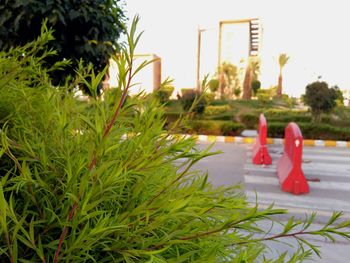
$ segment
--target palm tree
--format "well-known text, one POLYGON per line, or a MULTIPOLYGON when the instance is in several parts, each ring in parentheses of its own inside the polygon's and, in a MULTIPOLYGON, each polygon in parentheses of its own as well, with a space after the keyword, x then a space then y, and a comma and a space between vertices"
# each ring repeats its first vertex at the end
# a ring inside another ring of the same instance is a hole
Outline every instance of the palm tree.
POLYGON ((286 53, 285 53, 283 53, 279 55, 279 64, 280 70, 278 80, 277 93, 277 97, 280 98, 282 97, 282 70, 284 66, 285 66, 289 59, 289 55, 288 57, 286 53))
POLYGON ((251 98, 251 86, 253 71, 252 73, 251 63, 248 63, 245 73, 243 84, 243 93, 242 98, 248 100, 252 99, 251 98))
POLYGON ((260 60, 257 58, 253 57, 249 57, 246 70, 244 79, 243 84, 243 99, 247 99, 247 100, 251 99, 252 93, 251 84, 252 86, 252 81, 257 80, 260 73, 260 60))

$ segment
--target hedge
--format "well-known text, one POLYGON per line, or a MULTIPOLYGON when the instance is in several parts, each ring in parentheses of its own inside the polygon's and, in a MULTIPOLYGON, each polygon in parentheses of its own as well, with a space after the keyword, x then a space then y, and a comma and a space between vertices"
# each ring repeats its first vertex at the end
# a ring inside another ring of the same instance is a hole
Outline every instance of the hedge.
POLYGON ((220 105, 216 106, 210 105, 206 107, 205 112, 206 115, 216 115, 224 113, 230 111, 231 109, 229 105, 220 105))
POLYGON ((244 124, 248 129, 255 129, 258 125, 259 114, 245 113, 247 114, 241 114, 239 117, 240 122, 244 124))
POLYGON ((243 130, 245 129, 244 125, 230 121, 225 121, 203 120, 194 120, 189 123, 190 127, 185 132, 193 134, 215 135, 234 136, 240 135, 243 130))
MULTIPOLYGON (((304 123, 297 123, 303 135, 303 139, 308 139, 331 140, 350 141, 350 128, 336 127, 326 124, 304 123)), ((284 130, 288 123, 281 123, 270 122, 268 125, 268 137, 279 138, 284 138, 284 130)))

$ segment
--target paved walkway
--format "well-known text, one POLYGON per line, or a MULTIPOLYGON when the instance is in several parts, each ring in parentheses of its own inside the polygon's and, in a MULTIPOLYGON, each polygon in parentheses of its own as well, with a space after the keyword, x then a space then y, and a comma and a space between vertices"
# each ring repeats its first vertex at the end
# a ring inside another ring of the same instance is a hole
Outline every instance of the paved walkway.
MULTIPOLYGON (((214 151, 222 151, 222 154, 209 157, 199 162, 195 167, 203 170, 207 170, 209 174, 209 179, 214 185, 233 184, 240 183, 245 190, 249 201, 255 203, 255 194, 257 194, 259 205, 264 206, 275 203, 276 207, 285 208, 289 210, 290 214, 280 218, 286 221, 290 215, 301 218, 313 211, 318 211, 317 223, 324 223, 334 210, 344 211, 346 217, 350 217, 350 148, 303 147, 303 170, 307 179, 309 179, 310 191, 308 195, 297 196, 287 193, 281 192, 276 173, 276 161, 281 156, 283 149, 283 145, 267 145, 273 161, 272 165, 267 166, 261 165, 253 165, 251 162, 251 145, 216 142, 212 149, 214 151)), ((339 240, 336 244, 331 243, 327 243, 322 240, 310 240, 314 243, 321 246, 322 258, 321 260, 316 255, 313 262, 329 262, 340 263, 347 262, 346 259, 350 257, 350 243, 339 240)), ((291 249, 277 243, 272 244, 273 249, 291 249)), ((198 142, 198 147, 203 149, 209 146, 210 142, 198 142)))
POLYGON ((310 193, 306 195, 293 195, 289 193, 281 192, 276 172, 276 163, 283 153, 283 145, 268 145, 268 149, 273 161, 272 165, 253 165, 251 161, 251 146, 247 146, 248 150, 247 157, 245 164, 245 173, 244 178, 248 200, 254 202, 257 193, 260 204, 268 205, 274 202, 277 207, 287 208, 297 214, 304 214, 305 212, 318 211, 322 224, 331 215, 333 211, 344 211, 346 217, 350 218, 350 149, 344 148, 308 147, 303 146, 303 158, 302 169, 310 187, 310 193))

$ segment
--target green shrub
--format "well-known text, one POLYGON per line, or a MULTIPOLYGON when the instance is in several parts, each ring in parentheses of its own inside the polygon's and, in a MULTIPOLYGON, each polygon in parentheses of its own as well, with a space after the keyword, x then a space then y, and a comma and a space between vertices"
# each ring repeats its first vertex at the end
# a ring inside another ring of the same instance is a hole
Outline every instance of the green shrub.
POLYGON ((174 90, 174 88, 173 86, 165 85, 167 86, 162 86, 156 91, 155 92, 156 96, 161 104, 163 104, 169 102, 171 96, 174 90))
MULTIPOLYGON (((304 139, 335 140, 339 140, 350 141, 350 128, 340 128, 325 124, 305 123, 297 123, 302 133, 304 139)), ((288 123, 288 122, 284 123, 270 122, 268 124, 268 136, 276 138, 284 138, 284 130, 288 123)))
POLYGON ((230 122, 226 122, 222 124, 221 131, 222 135, 227 136, 237 136, 241 134, 241 133, 245 128, 245 126, 244 125, 240 123, 230 122))
POLYGON ((251 90, 252 90, 254 95, 257 95, 259 90, 260 90, 261 86, 261 82, 258 80, 253 80, 251 83, 251 90))
POLYGON ((256 114, 247 113, 239 115, 240 122, 242 122, 246 127, 246 128, 250 129, 254 129, 258 126, 259 114, 256 114))
POLYGON ((270 122, 268 120, 267 127, 267 136, 273 138, 284 138, 284 132, 285 128, 288 123, 270 122))
POLYGON ((228 101, 226 100, 213 100, 210 104, 210 105, 215 106, 217 106, 228 105, 228 101))
MULTIPOLYGON (((131 83, 126 81, 135 72, 131 71, 133 58, 136 18, 127 37, 130 49, 124 49, 117 62, 121 79, 119 88, 121 97, 107 96, 103 102, 95 95, 87 102, 78 102, 69 91, 71 86, 54 88, 51 84, 46 71, 42 66, 42 58, 48 55, 42 41, 50 35, 45 33, 35 42, 23 48, 15 48, 6 53, 0 50, 0 107, 6 102, 11 110, 11 117, 0 126, 0 262, 256 262, 263 258, 269 261, 269 250, 265 241, 288 236, 297 236, 299 242, 308 233, 313 217, 305 222, 290 220, 286 225, 283 221, 281 231, 275 234, 257 228, 263 224, 280 223, 277 216, 284 214, 284 210, 249 205, 241 189, 236 186, 213 187, 208 181, 207 174, 194 169, 193 165, 204 157, 214 154, 207 150, 199 151, 194 139, 188 139, 171 136, 163 129, 164 121, 163 110, 152 96, 131 96, 125 105, 125 99, 131 83), (24 52, 29 55, 25 57, 17 56, 24 52)), ((350 235, 346 232, 349 221, 343 221, 336 212, 327 225, 312 229, 311 235, 340 236, 350 239, 350 235)), ((98 84, 104 73, 90 75, 89 81, 79 72, 92 94, 96 94, 98 84)), ((298 249, 293 257, 297 260, 306 258, 311 254, 301 242, 302 249, 298 249)), ((280 263, 284 259, 283 255, 275 259, 280 263)))
POLYGON ((191 112, 193 112, 200 115, 204 113, 207 103, 206 98, 204 94, 200 93, 193 89, 182 89, 182 95, 180 99, 181 102, 183 107, 184 111, 191 112))
POLYGON ((214 102, 215 96, 215 94, 213 93, 205 93, 204 95, 206 103, 206 105, 209 105, 213 100, 214 102))
POLYGON ((323 81, 317 81, 307 85, 305 89, 305 94, 303 98, 304 99, 304 103, 310 107, 313 116, 314 122, 320 122, 321 113, 328 113, 332 111, 336 106, 336 100, 341 96, 342 98, 342 94, 337 86, 329 88, 327 83, 323 81))
POLYGON ((298 117, 311 116, 310 112, 303 110, 298 110, 274 109, 268 109, 264 111, 265 117, 269 118, 272 117, 286 117, 284 116, 298 117))
POLYGON ((189 132, 192 133, 198 134, 213 135, 221 135, 221 133, 222 121, 217 121, 197 120, 193 120, 190 125, 190 127, 189 132))
POLYGON ((207 106, 205 110, 205 114, 208 115, 213 116, 211 115, 216 115, 227 112, 231 110, 230 106, 228 105, 214 106, 210 105, 208 106, 207 106))
POLYGON ((267 118, 267 122, 295 122, 297 123, 310 122, 312 121, 312 117, 310 116, 291 116, 285 115, 287 116, 269 117, 267 118))
POLYGON ((165 116, 167 120, 167 122, 174 122, 180 118, 181 114, 182 113, 176 112, 167 112, 166 111, 165 116))
POLYGON ((188 132, 191 133, 209 135, 229 135, 233 136, 238 135, 245 129, 244 125, 230 121, 212 120, 192 120, 188 132))
POLYGON ((263 89, 259 89, 257 92, 256 96, 258 99, 258 101, 264 104, 268 103, 271 99, 271 95, 269 91, 268 93, 267 91, 263 89))
POLYGON ((219 86, 219 80, 217 79, 211 79, 208 83, 209 88, 211 92, 215 93, 218 90, 219 86))
POLYGON ((303 138, 308 139, 332 140, 340 140, 349 141, 350 139, 350 128, 341 128, 326 124, 325 124, 303 123, 300 123, 299 126, 303 134, 303 138))
POLYGON ((206 116, 208 115, 202 116, 206 119, 211 120, 229 120, 231 121, 235 119, 235 115, 230 111, 231 112, 221 113, 223 114, 214 115, 206 116))

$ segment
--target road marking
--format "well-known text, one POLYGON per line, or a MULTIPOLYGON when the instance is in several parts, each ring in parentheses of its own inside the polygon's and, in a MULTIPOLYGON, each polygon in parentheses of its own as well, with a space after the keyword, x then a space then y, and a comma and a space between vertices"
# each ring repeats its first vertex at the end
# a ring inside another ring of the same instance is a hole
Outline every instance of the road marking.
MULTIPOLYGON (((282 206, 274 205, 273 208, 276 209, 288 209, 288 212, 291 213, 296 214, 305 215, 305 211, 308 214, 310 214, 315 211, 311 209, 300 208, 296 207, 290 207, 282 206)), ((333 213, 333 211, 317 210, 319 211, 316 211, 318 216, 331 217, 333 213)), ((259 207, 261 209, 265 209, 269 207, 271 205, 269 204, 259 204, 258 208, 259 207)), ((350 213, 348 212, 344 212, 343 217, 345 219, 350 219, 350 213)), ((251 206, 254 206, 255 203, 250 202, 251 206)))
POLYGON ((336 144, 337 147, 347 147, 347 142, 345 141, 337 141, 336 144))
MULTIPOLYGON (((320 177, 326 176, 333 177, 343 177, 347 178, 350 177, 350 163, 349 165, 339 164, 332 164, 309 163, 305 164, 302 164, 302 169, 306 177, 310 175, 320 177)), ((255 165, 251 164, 251 160, 248 160, 248 163, 245 164, 245 170, 247 171, 258 172, 265 172, 263 173, 269 172, 272 174, 276 174, 277 169, 276 164, 268 165, 255 165)))
POLYGON ((198 140, 201 141, 207 141, 208 136, 206 135, 198 135, 198 140))
MULTIPOLYGON (((350 183, 346 182, 335 182, 327 181, 313 182, 309 181, 308 183, 310 187, 310 190, 315 189, 333 190, 337 190, 350 191, 350 183)), ((263 184, 267 185, 280 186, 279 181, 277 177, 270 177, 262 176, 254 175, 256 176, 249 175, 245 175, 245 182, 248 184, 263 184)))
POLYGON ((217 136, 216 139, 217 142, 225 142, 225 136, 217 136))
MULTIPOLYGON (((329 162, 331 163, 335 161, 339 163, 340 162, 345 162, 345 163, 349 162, 350 165, 349 159, 350 161, 350 156, 329 156, 321 155, 307 154, 303 154, 302 159, 305 160, 309 160, 314 162, 319 161, 325 162, 323 161, 329 162)), ((282 155, 283 154, 278 154, 270 153, 271 158, 276 159, 276 160, 280 158, 282 155)))
POLYGON ((349 213, 350 211, 350 202, 331 198, 312 197, 305 195, 294 195, 287 193, 276 193, 256 192, 248 190, 246 193, 247 198, 249 202, 255 203, 256 194, 258 199, 258 203, 270 204, 274 203, 279 206, 284 207, 295 207, 314 210, 317 209, 333 211, 343 211, 349 213))
POLYGON ((315 146, 325 146, 325 142, 321 140, 315 140, 314 143, 315 146))

